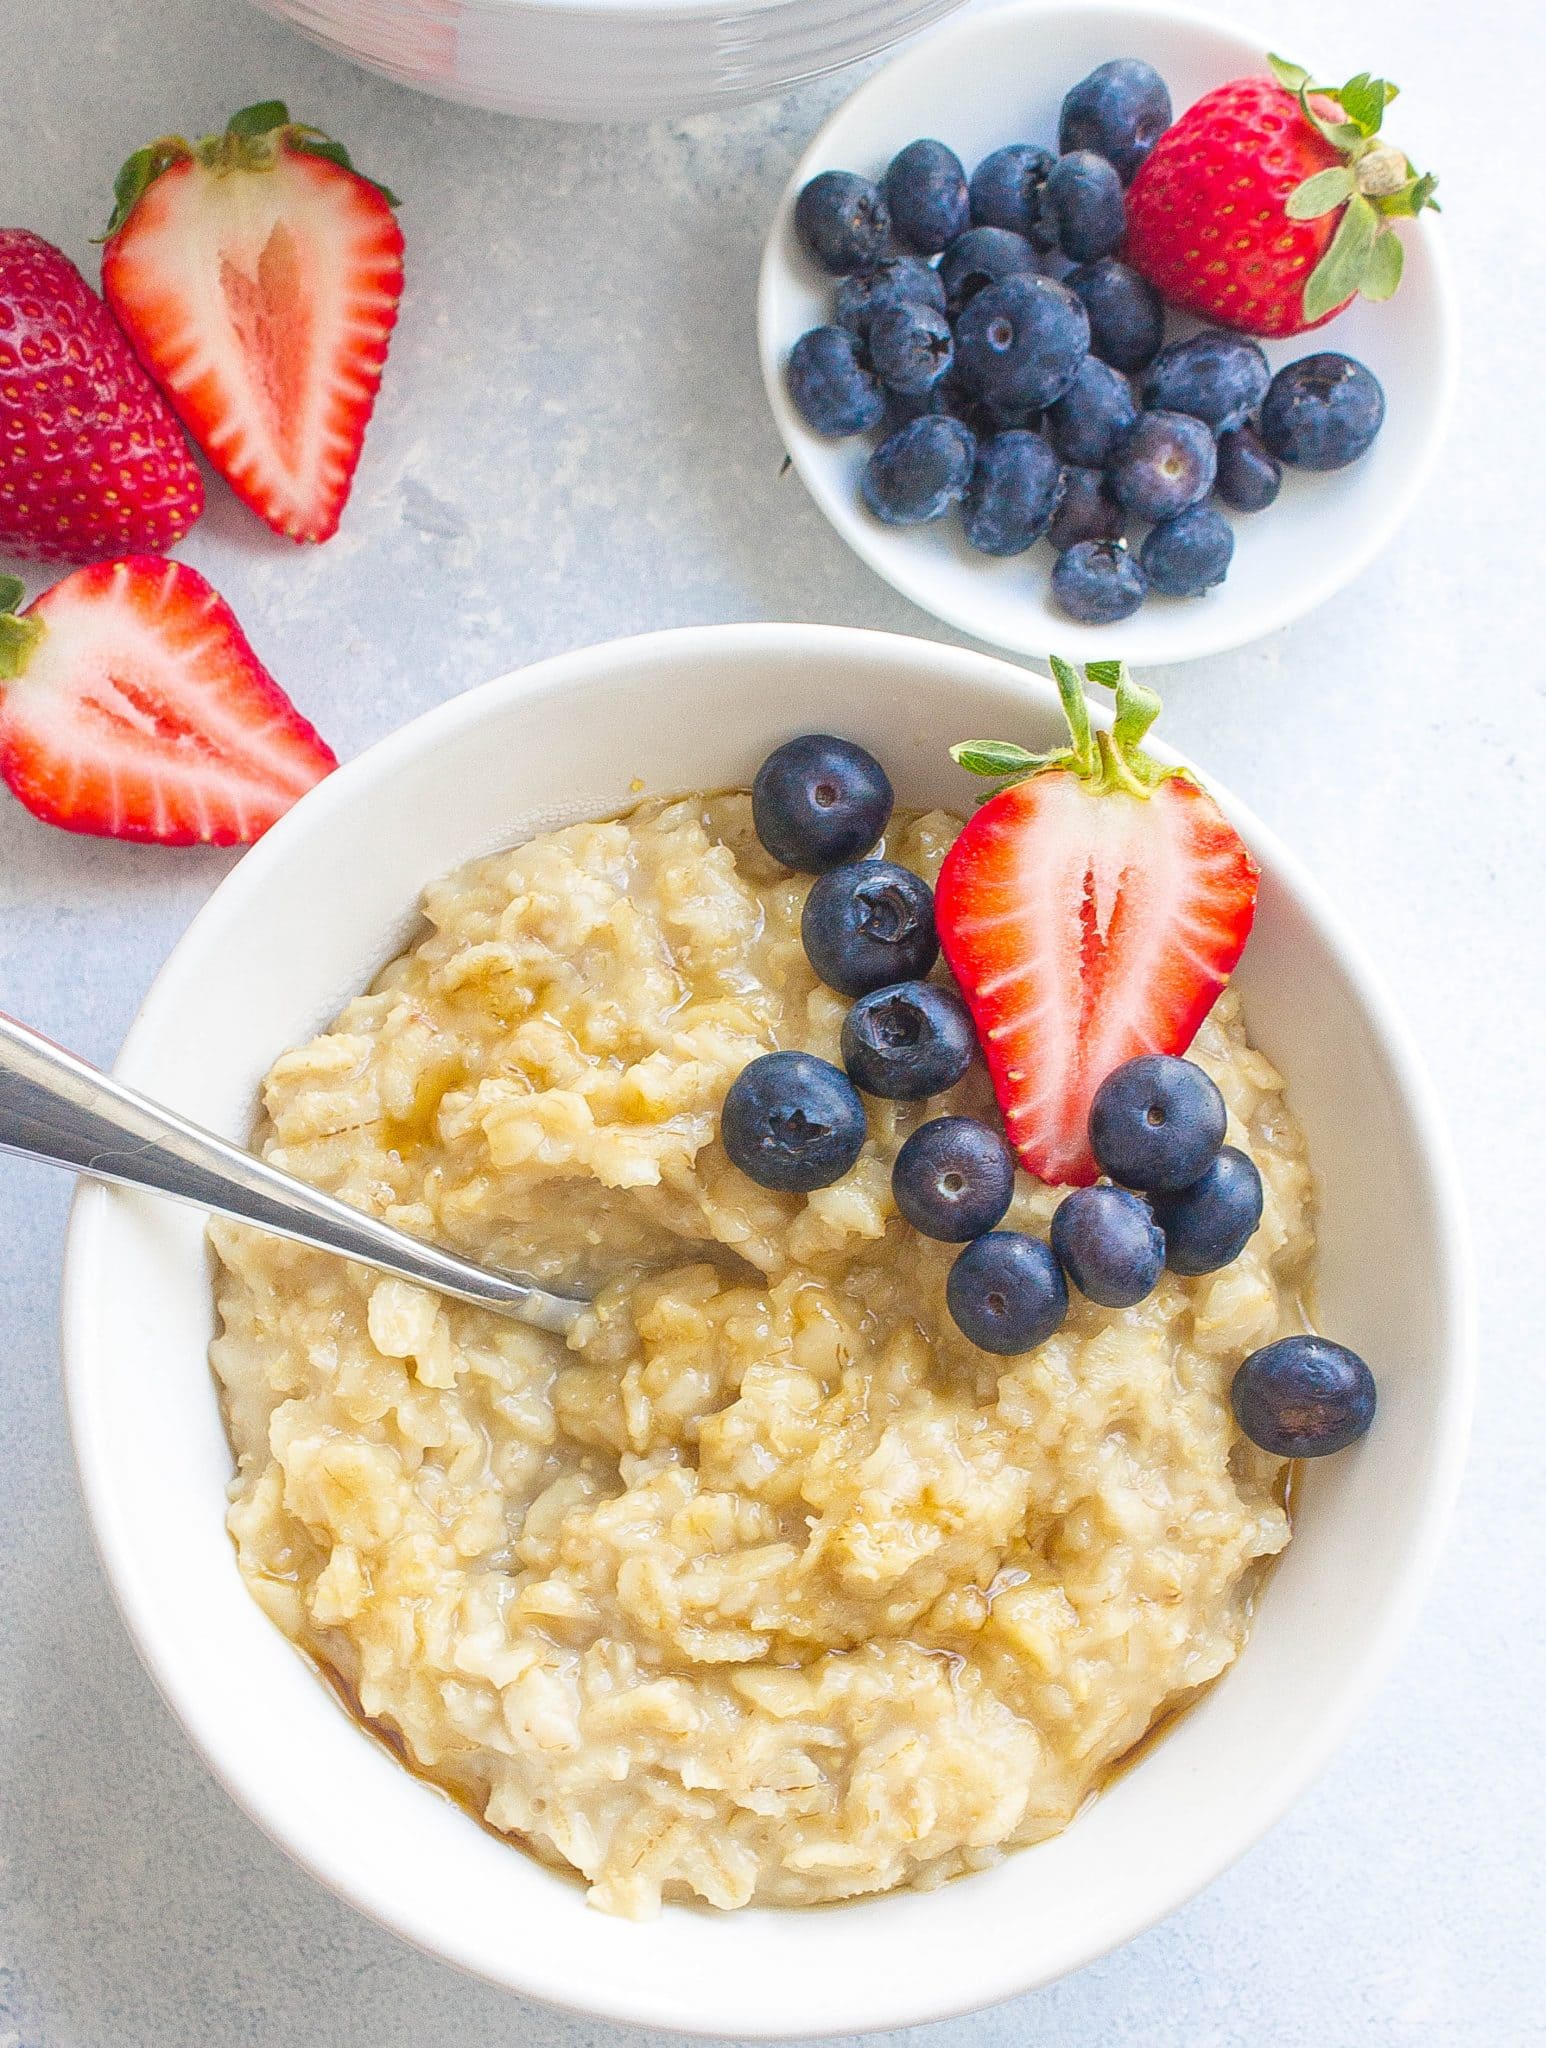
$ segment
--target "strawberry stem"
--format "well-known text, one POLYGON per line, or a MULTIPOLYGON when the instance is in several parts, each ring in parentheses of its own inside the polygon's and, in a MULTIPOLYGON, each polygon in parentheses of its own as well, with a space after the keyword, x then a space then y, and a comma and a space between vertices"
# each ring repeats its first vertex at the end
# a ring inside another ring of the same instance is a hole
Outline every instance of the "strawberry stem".
POLYGON ((1072 773, 1099 793, 1118 792, 1145 799, 1162 783, 1185 771, 1162 766, 1143 751, 1142 742, 1158 718, 1162 703, 1157 693, 1134 680, 1123 661, 1092 662, 1085 667, 1085 682, 1113 689, 1116 701, 1112 729, 1094 732, 1084 685, 1073 665, 1053 655, 1050 664, 1069 729, 1071 745, 1036 755, 1008 741, 973 741, 952 746, 951 755, 967 772, 994 779, 996 787, 985 794, 983 802, 1017 783, 1054 769, 1072 773))
POLYGON ((1304 180, 1287 198, 1285 209, 1291 220, 1313 220, 1342 209, 1336 232, 1303 288, 1305 318, 1316 322, 1358 293, 1376 301, 1390 298, 1400 282, 1403 255, 1391 225, 1394 218, 1415 216, 1426 208, 1439 210, 1433 195, 1438 180, 1430 174, 1418 174, 1408 158, 1378 135, 1386 107, 1398 96, 1397 86, 1363 71, 1338 88, 1315 85, 1306 69, 1270 54, 1267 61, 1279 83, 1296 98, 1304 117, 1344 159, 1304 180), (1330 119, 1322 109, 1330 106, 1342 119, 1330 119))
POLYGON ((15 576, 0 576, 0 681, 14 680, 22 674, 32 651, 43 634, 42 619, 17 616, 16 609, 23 600, 25 585, 15 576))
POLYGON ((374 187, 394 208, 399 202, 390 188, 358 171, 346 147, 310 124, 292 122, 285 102, 270 99, 236 111, 221 134, 208 135, 193 144, 181 135, 167 135, 135 152, 121 168, 114 185, 115 203, 103 241, 111 238, 125 222, 148 187, 171 166, 192 158, 216 173, 271 170, 286 150, 327 160, 374 187))

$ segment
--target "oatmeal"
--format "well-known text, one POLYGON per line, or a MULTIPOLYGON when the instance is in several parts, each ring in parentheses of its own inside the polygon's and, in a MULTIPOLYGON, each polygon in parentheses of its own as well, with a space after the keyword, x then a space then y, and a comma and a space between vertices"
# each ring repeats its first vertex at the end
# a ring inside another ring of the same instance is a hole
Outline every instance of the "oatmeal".
MULTIPOLYGON (((396 1224, 489 1264, 609 1283, 569 1343, 237 1226, 216 1226, 222 1332, 212 1351, 238 1462, 229 1518, 245 1580, 277 1625, 338 1677, 420 1771, 542 1856, 582 1872, 598 1906, 643 1918, 667 1898, 805 1905, 944 1880, 1061 1830, 1116 1760, 1239 1653, 1262 1565, 1288 1541, 1281 1463, 1246 1443, 1231 1418, 1228 1383, 1244 1352, 1298 1329, 1311 1246, 1309 1170, 1276 1071, 1249 1043, 1234 994, 1221 998, 1192 1051, 1225 1094, 1231 1143, 1249 1151, 1265 1182, 1264 1220, 1239 1260, 1202 1280, 1167 1276, 1136 1309, 1105 1311, 1078 1296, 1058 1334, 1007 1362, 974 1349, 945 1314, 944 1279, 958 1248, 916 1236, 894 1213, 889 1167, 908 1132, 945 1110, 995 1116, 982 1070, 928 1104, 869 1101, 869 1137, 852 1172, 808 1197, 766 1191, 729 1164, 716 1133, 726 1087, 757 1053, 792 1046, 835 1060, 847 1002, 814 979, 799 941, 806 880, 774 866, 756 844, 745 796, 648 804, 624 820, 573 826, 472 865, 426 892, 427 931, 317 1040, 280 1058, 265 1083, 263 1150, 277 1164, 396 1224)), ((932 880, 959 825, 938 812, 893 820, 886 851, 932 880)), ((1021 1174, 1007 1225, 1044 1236, 1060 1195, 1021 1174)))

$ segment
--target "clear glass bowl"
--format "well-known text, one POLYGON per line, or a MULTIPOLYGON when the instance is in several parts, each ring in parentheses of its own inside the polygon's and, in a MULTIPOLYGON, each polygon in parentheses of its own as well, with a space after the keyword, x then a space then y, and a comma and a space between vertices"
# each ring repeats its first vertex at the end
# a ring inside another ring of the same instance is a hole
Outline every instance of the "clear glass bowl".
POLYGON ((539 118, 592 121, 680 115, 783 93, 799 83, 879 52, 952 11, 960 0, 780 0, 770 5, 620 4, 620 0, 549 0, 549 4, 522 4, 522 0, 257 0, 257 4, 337 52, 401 83, 499 111, 539 118))

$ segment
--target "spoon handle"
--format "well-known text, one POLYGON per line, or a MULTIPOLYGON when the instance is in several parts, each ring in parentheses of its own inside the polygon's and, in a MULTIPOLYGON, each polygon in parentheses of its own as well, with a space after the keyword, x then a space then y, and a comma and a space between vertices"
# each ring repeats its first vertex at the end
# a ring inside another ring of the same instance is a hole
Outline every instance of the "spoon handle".
POLYGON ((491 1272, 412 1237, 282 1172, 140 1094, 0 1013, 0 1150, 60 1165, 94 1179, 157 1192, 417 1283, 462 1301, 488 1307, 548 1331, 567 1333, 587 1304, 513 1277, 491 1272))

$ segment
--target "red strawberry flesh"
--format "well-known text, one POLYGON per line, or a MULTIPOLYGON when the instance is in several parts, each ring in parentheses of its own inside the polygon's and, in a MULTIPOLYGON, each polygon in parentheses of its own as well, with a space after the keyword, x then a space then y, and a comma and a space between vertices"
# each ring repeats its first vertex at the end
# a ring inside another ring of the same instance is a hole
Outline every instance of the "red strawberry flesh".
POLYGON ((378 389, 402 286, 402 238, 389 200, 377 186, 336 161, 291 144, 296 131, 285 124, 268 137, 235 145, 219 138, 175 159, 148 183, 108 242, 103 261, 103 289, 146 364, 201 447, 241 497, 275 529, 297 540, 325 540, 336 530, 353 478, 378 389))
POLYGON ((151 382, 117 323, 68 258, 28 230, 3 228, 0 232, 0 550, 42 560, 78 560, 177 545, 201 514, 204 498, 202 478, 176 418, 151 382))
POLYGON ((201 575, 184 564, 139 555, 80 569, 40 597, 11 629, 16 640, 41 627, 21 648, 19 673, 0 683, 0 776, 36 817, 76 832, 166 844, 239 844, 255 839, 336 764, 336 758, 259 662, 231 610, 201 575))

